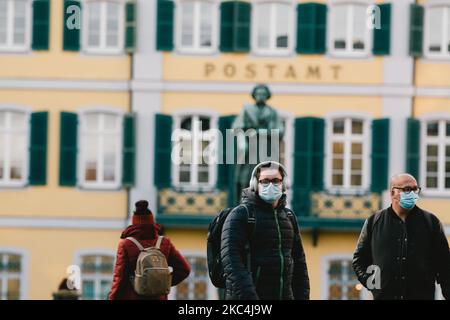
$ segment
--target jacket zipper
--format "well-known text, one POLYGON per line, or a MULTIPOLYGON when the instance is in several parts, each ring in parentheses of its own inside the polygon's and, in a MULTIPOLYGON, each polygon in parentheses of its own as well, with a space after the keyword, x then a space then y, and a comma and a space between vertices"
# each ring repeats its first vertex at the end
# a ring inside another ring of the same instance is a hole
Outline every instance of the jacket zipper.
POLYGON ((258 266, 256 274, 255 284, 255 288, 257 288, 257 287, 259 280, 261 268, 262 267, 258 266))
POLYGON ((280 300, 282 299, 283 287, 283 278, 284 262, 284 258, 282 252, 281 237, 281 233, 278 219, 276 210, 274 210, 274 214, 278 232, 279 244, 280 264, 281 264, 280 269, 280 291, 279 296, 280 300))

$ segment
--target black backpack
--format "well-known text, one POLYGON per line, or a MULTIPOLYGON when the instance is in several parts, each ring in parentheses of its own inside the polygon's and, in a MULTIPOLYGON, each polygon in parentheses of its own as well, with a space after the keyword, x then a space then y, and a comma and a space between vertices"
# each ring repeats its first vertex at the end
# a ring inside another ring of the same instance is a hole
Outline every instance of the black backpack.
MULTIPOLYGON (((219 212, 219 213, 209 225, 207 240, 207 259, 209 276, 213 285, 219 288, 225 288, 225 279, 224 272, 221 260, 221 238, 223 225, 229 213, 241 206, 245 208, 248 216, 247 220, 248 228, 247 232, 248 236, 246 247, 247 256, 250 253, 249 242, 253 233, 256 221, 253 206, 241 205, 234 208, 227 208, 219 212)), ((246 260, 249 264, 249 259, 246 260)))
MULTIPOLYGON (((222 228, 227 217, 234 208, 226 208, 219 213, 210 224, 208 229, 207 244, 207 259, 209 276, 213 285, 219 288, 225 288, 225 277, 220 255, 222 228)), ((256 217, 253 206, 248 206, 244 204, 242 206, 246 209, 248 217, 247 220, 247 242, 245 248, 247 259, 247 267, 251 273, 251 269, 250 245, 249 243, 252 237, 256 222, 256 217)), ((300 237, 298 224, 294 213, 289 209, 285 207, 285 211, 293 227, 293 229, 297 237, 300 237)))

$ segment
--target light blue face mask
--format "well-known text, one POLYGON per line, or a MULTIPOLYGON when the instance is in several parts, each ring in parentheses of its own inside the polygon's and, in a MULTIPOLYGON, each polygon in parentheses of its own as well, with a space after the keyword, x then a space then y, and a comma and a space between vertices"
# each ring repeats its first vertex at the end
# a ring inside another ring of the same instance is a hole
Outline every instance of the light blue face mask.
POLYGON ((400 193, 400 207, 402 207, 404 209, 408 210, 412 209, 415 205, 418 199, 419 199, 419 195, 414 192, 415 191, 410 191, 409 193, 403 192, 400 193))
POLYGON ((271 183, 269 185, 265 186, 260 184, 259 186, 259 190, 258 194, 261 199, 268 203, 273 203, 279 199, 282 195, 282 185, 275 185, 271 183))

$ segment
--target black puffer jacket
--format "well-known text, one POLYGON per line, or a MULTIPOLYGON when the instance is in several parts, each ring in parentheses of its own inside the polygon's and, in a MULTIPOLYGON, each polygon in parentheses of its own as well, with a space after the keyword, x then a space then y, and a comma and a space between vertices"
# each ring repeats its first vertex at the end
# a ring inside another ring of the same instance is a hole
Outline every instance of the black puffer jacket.
POLYGON ((309 281, 305 257, 300 235, 295 236, 294 228, 284 206, 286 205, 285 195, 280 199, 280 203, 276 209, 260 199, 258 195, 248 189, 243 189, 242 203, 247 205, 250 210, 254 210, 256 221, 250 240, 250 274, 247 263, 247 254, 245 247, 249 235, 246 209, 242 206, 237 207, 228 216, 223 227, 221 243, 221 257, 226 277, 226 299, 309 299, 309 281))

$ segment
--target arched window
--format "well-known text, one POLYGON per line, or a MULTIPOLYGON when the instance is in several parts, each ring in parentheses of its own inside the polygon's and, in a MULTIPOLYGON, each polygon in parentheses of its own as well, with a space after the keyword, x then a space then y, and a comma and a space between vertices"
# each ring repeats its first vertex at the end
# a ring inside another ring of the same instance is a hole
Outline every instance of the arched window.
POLYGON ((369 120, 363 117, 356 116, 333 116, 328 119, 327 126, 328 137, 327 141, 328 145, 327 150, 327 185, 329 190, 348 191, 359 191, 368 189, 369 185, 368 177, 369 173, 370 140, 369 129, 369 120))
POLYGON ((26 294, 25 290, 27 285, 26 273, 27 263, 25 254, 19 250, 13 250, 0 248, 0 300, 17 300, 26 298, 26 294))
POLYGON ((119 53, 123 52, 124 42, 124 22, 125 16, 124 9, 125 5, 122 0, 85 0, 85 10, 83 10, 84 20, 84 27, 85 33, 83 33, 85 50, 90 53, 119 53))
POLYGON ((371 38, 372 30, 369 29, 366 24, 367 16, 366 11, 370 3, 363 1, 359 2, 335 1, 330 6, 330 38, 329 46, 333 54, 342 55, 368 55, 371 49, 371 38))
POLYGON ((31 21, 31 0, 0 0, 0 51, 22 51, 26 50, 30 47, 31 21))
POLYGON ((122 159, 121 155, 122 145, 123 116, 118 112, 100 110, 85 111, 81 113, 80 118, 80 155, 79 164, 81 168, 80 173, 80 184, 82 187, 95 188, 118 188, 121 183, 121 167, 122 159))
POLYGON ((254 13, 253 17, 254 21, 253 30, 253 46, 257 53, 277 54, 289 54, 292 50, 294 41, 293 36, 295 14, 295 8, 292 2, 293 1, 285 0, 258 1, 253 1, 254 5, 254 13))
POLYGON ((75 263, 80 266, 81 274, 81 287, 82 299, 87 300, 106 300, 111 289, 114 267, 115 257, 112 252, 110 253, 93 251, 91 252, 85 252, 78 255, 75 263))
POLYGON ((28 179, 28 148, 29 126, 29 114, 22 110, 14 108, 2 108, 0 111, 0 186, 21 186, 25 184, 28 179))
POLYGON ((174 165, 174 185, 182 187, 197 187, 214 186, 216 179, 216 169, 217 165, 214 160, 217 141, 216 133, 217 123, 217 117, 209 113, 180 113, 174 117, 176 130, 173 137, 174 143, 178 145, 179 155, 181 161, 174 165))
POLYGON ((179 50, 184 52, 203 53, 214 51, 217 47, 218 19, 218 5, 216 0, 179 0, 177 10, 177 46, 179 50))
POLYGON ((450 0, 445 3, 441 2, 435 4, 431 1, 429 6, 426 6, 425 21, 425 54, 429 57, 450 57, 450 0))

